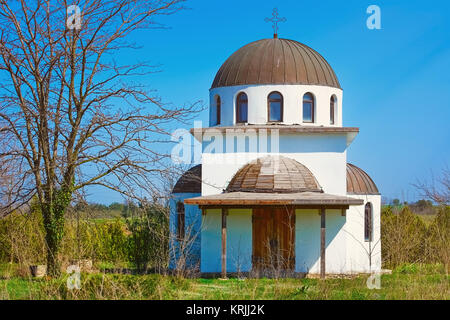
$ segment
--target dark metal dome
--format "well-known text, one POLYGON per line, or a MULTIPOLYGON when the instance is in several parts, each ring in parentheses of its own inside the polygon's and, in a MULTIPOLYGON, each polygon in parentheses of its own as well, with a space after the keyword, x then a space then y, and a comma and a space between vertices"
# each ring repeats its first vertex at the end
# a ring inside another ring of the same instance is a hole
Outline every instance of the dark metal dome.
POLYGON ((367 173, 358 167, 352 164, 347 163, 347 193, 350 194, 376 194, 376 195, 380 194, 377 187, 373 181, 367 173))
POLYGON ((236 173, 227 187, 226 192, 237 192, 280 193, 309 192, 323 192, 314 176, 309 169, 300 163, 294 160, 280 156, 268 156, 250 162, 243 167, 236 173))
POLYGON ((296 84, 321 85, 340 88, 339 82, 332 68, 320 54, 311 48, 299 42, 286 39, 273 38, 256 41, 248 44, 238 50, 229 57, 221 67, 217 73, 211 88, 228 86, 252 84, 296 84))
POLYGON ((191 168, 185 172, 183 174, 178 180, 173 189, 171 193, 201 193, 202 176, 201 173, 201 163, 191 168))

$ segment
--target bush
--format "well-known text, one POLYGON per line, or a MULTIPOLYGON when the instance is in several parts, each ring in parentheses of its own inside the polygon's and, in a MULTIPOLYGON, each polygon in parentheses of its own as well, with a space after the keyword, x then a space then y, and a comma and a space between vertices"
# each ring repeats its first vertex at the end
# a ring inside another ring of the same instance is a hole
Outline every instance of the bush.
POLYGON ((389 208, 383 212, 381 220, 381 232, 382 254, 384 263, 391 267, 394 267, 404 263, 412 263, 423 262, 426 236, 426 227, 421 218, 414 214, 408 207, 404 207, 398 212, 394 212, 389 208))
POLYGON ((440 262, 444 264, 448 270, 450 262, 450 206, 440 208, 434 220, 428 229, 427 235, 426 248, 426 252, 425 252, 428 262, 440 262))
POLYGON ((40 264, 45 263, 46 259, 45 234, 43 227, 42 215, 36 207, 32 206, 30 213, 22 214, 18 212, 14 212, 6 217, 0 220, 0 261, 5 262, 15 262, 21 265, 40 264))
POLYGON ((66 220, 65 237, 63 242, 62 253, 63 259, 91 259, 115 263, 127 261, 128 255, 128 240, 126 226, 124 222, 119 219, 112 220, 105 220, 100 222, 84 219, 77 220, 72 219, 66 220))
POLYGON ((145 271, 150 267, 160 270, 166 270, 168 263, 168 241, 169 237, 168 220, 168 213, 167 208, 153 205, 138 211, 133 217, 127 219, 127 226, 131 233, 130 237, 129 252, 129 259, 139 271, 145 271))
MULTIPOLYGON (((71 264, 73 260, 90 259, 100 262, 104 265, 127 265, 131 263, 140 271, 145 271, 150 268, 158 270, 165 270, 168 265, 168 241, 169 237, 168 224, 168 212, 167 208, 155 205, 151 205, 144 208, 135 206, 132 217, 125 220, 121 218, 100 220, 87 218, 83 213, 69 214, 65 222, 65 231, 61 249, 59 254, 63 267, 71 264)), ((29 214, 14 213, 0 220, 0 262, 16 262, 27 274, 29 264, 46 264, 45 233, 42 222, 42 215, 36 207, 32 206, 29 214)))
POLYGON ((381 219, 382 258, 385 266, 392 268, 408 264, 411 269, 414 265, 409 264, 426 263, 442 263, 448 270, 450 249, 450 213, 449 207, 443 207, 439 208, 438 213, 431 224, 427 226, 420 216, 412 212, 409 208, 405 206, 400 210, 390 207, 384 208, 382 212, 381 219))
MULTIPOLYGON (((125 223, 118 219, 111 221, 107 221, 97 222, 85 219, 66 219, 65 229, 65 233, 60 252, 60 258, 65 266, 73 260, 84 259, 89 259, 105 261, 115 263, 128 261, 129 252, 129 241, 125 223)), ((21 268, 27 269, 30 264, 46 264, 45 233, 42 223, 42 216, 38 210, 32 210, 27 214, 23 214, 16 212, 0 220, 0 261, 18 263, 21 268)))

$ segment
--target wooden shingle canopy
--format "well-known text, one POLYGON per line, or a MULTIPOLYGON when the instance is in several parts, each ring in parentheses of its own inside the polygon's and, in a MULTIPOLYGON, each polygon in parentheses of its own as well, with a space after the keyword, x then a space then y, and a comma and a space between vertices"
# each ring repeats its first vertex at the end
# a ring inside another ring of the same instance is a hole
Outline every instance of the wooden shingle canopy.
POLYGON ((250 162, 240 169, 234 176, 227 187, 225 192, 242 192, 265 193, 288 193, 311 192, 323 192, 314 176, 308 168, 295 160, 281 156, 267 156, 250 162))
POLYGON ((347 194, 364 195, 380 195, 378 189, 373 181, 367 173, 358 167, 352 164, 347 163, 347 194))
POLYGON ((239 49, 230 56, 222 65, 216 75, 211 88, 240 85, 257 84, 290 84, 321 85, 340 88, 339 82, 333 70, 326 60, 317 52, 311 48, 303 44, 293 40, 275 38, 259 40, 248 44, 239 49))
POLYGON ((201 173, 201 163, 191 168, 184 173, 179 179, 173 188, 172 193, 201 193, 202 174, 201 173))
POLYGON ((317 192, 283 193, 266 193, 244 192, 230 192, 220 194, 197 197, 183 200, 185 204, 193 204, 201 206, 217 207, 226 206, 244 206, 271 205, 275 206, 286 205, 302 207, 312 207, 323 206, 339 208, 346 208, 350 205, 360 205, 365 202, 362 200, 344 196, 340 196, 317 192))

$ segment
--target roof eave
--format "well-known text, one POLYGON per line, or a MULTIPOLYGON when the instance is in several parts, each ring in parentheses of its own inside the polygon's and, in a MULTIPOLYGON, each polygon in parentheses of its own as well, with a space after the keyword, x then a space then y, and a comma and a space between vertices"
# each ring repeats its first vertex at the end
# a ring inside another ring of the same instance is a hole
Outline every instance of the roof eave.
POLYGON ((190 132, 195 138, 197 140, 201 142, 204 135, 213 134, 211 135, 226 134, 228 130, 240 130, 235 134, 245 134, 247 130, 254 130, 258 131, 263 130, 277 130, 281 134, 286 133, 293 134, 346 134, 347 146, 350 145, 359 132, 359 127, 335 127, 313 126, 291 125, 270 125, 248 124, 247 125, 225 126, 220 126, 200 128, 191 128, 190 132))
POLYGON ((364 204, 364 200, 352 198, 351 197, 339 196, 321 193, 314 193, 313 197, 309 194, 307 195, 299 194, 295 195, 291 194, 265 194, 263 195, 252 193, 235 192, 235 193, 222 194, 184 199, 184 203, 189 205, 210 206, 231 206, 274 205, 307 206, 316 206, 320 207, 325 206, 352 206, 364 204), (263 198, 259 198, 260 195, 263 198))

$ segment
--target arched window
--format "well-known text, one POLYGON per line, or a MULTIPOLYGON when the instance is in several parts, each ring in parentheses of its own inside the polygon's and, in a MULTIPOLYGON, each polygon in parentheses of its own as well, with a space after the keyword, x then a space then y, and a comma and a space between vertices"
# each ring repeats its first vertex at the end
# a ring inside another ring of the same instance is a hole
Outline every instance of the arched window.
POLYGON ((312 94, 310 93, 306 93, 303 97, 303 122, 308 123, 314 123, 314 117, 315 119, 314 111, 315 107, 314 106, 314 98, 312 94))
POLYGON ((364 221, 364 239, 369 242, 372 241, 373 233, 373 220, 372 205, 369 201, 365 206, 364 221))
POLYGON ((219 125, 221 122, 221 100, 220 96, 217 96, 216 99, 216 125, 219 125))
POLYGON ((176 228, 177 234, 177 238, 180 240, 184 239, 185 235, 185 210, 184 203, 180 201, 178 201, 176 206, 177 214, 177 224, 176 228))
POLYGON ((283 121, 283 98, 280 92, 273 92, 269 94, 268 99, 268 121, 271 122, 279 122, 283 121))
POLYGON ((248 99, 246 94, 242 92, 237 96, 236 103, 236 122, 239 123, 246 123, 248 120, 248 99))
POLYGON ((330 124, 335 124, 336 106, 336 102, 337 100, 335 96, 333 94, 330 99, 330 124))

